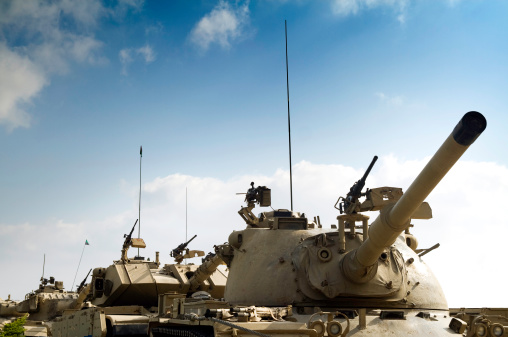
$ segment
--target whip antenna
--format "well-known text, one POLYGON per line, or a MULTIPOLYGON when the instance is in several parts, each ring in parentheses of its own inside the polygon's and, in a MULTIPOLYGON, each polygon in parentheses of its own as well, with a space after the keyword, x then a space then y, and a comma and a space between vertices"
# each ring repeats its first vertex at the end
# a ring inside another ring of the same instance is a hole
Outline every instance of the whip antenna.
POLYGON ((45 253, 44 253, 43 268, 42 274, 41 281, 43 281, 44 277, 45 261, 45 253))
MULTIPOLYGON (((139 221, 138 228, 138 238, 140 238, 141 216, 140 218, 141 197, 141 173, 142 155, 142 146, 140 146, 140 177, 139 182, 140 180, 139 195, 139 200, 138 217, 139 221)), ((139 247, 138 250, 138 254, 137 254, 139 257, 139 247)))
POLYGON ((187 186, 186 188, 186 207, 185 211, 186 225, 185 239, 187 242, 187 233, 188 223, 187 219, 188 221, 187 216, 187 186))
POLYGON ((288 60, 287 39, 287 22, 285 19, 285 35, 286 57, 286 69, 287 89, 287 93, 288 115, 288 122, 289 144, 289 155, 290 177, 290 187, 291 207, 291 211, 293 210, 293 206, 292 185, 292 173, 291 152, 291 141, 290 120, 290 114, 289 93, 289 89, 288 68, 288 60))

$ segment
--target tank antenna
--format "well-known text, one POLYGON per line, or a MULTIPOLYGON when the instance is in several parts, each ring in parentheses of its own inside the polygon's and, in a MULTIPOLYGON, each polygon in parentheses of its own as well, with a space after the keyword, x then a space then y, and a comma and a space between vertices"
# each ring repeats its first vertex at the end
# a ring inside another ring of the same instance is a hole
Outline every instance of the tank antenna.
POLYGON ((289 93, 289 89, 288 68, 288 60, 287 39, 287 20, 285 20, 285 36, 286 58, 286 69, 287 89, 287 93, 288 115, 288 123, 289 145, 289 157, 290 179, 290 188, 291 208, 291 212, 293 209, 293 205, 292 184, 292 170, 291 149, 291 140, 290 119, 290 112, 289 93))
POLYGON ((45 263, 45 253, 44 253, 43 268, 41 280, 41 282, 44 278, 45 263))
MULTIPOLYGON (((187 243, 188 231, 188 211, 187 213, 188 206, 187 199, 188 201, 187 195, 188 197, 187 188, 186 186, 186 200, 185 217, 186 221, 185 234, 185 240, 187 243)), ((187 260, 185 260, 185 263, 187 263, 187 260)))
MULTIPOLYGON (((140 177, 139 181, 140 181, 139 195, 139 199, 138 216, 139 221, 138 228, 138 238, 140 238, 141 216, 140 218, 141 197, 141 173, 142 155, 142 146, 140 146, 140 177)), ((139 256, 139 249, 138 247, 138 252, 137 256, 139 256)))
POLYGON ((187 202, 187 186, 186 189, 186 206, 185 210, 186 226, 186 230, 185 239, 187 242, 187 235, 188 223, 187 202))

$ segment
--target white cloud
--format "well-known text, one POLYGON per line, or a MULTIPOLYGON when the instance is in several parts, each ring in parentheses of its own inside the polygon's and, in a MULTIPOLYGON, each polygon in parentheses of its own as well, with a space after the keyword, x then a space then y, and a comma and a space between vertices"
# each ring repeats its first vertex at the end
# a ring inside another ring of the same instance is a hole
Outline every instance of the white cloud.
POLYGON ((227 1, 220 0, 211 12, 207 14, 195 25, 190 34, 190 41, 205 51, 213 44, 218 44, 221 48, 226 49, 230 47, 232 42, 236 41, 244 37, 246 27, 249 22, 249 14, 248 1, 241 5, 231 6, 227 1))
POLYGON ((164 27, 162 23, 160 22, 156 22, 155 24, 148 26, 145 29, 145 35, 158 34, 162 33, 164 31, 164 27))
POLYGON ((68 72, 73 62, 99 65, 107 63, 107 59, 101 54, 103 43, 95 38, 94 34, 101 18, 108 16, 116 16, 130 8, 137 8, 142 5, 142 1, 120 1, 116 6, 107 8, 98 0, 83 1, 63 0, 49 1, 2 1, 2 10, 0 16, 0 35, 3 39, 0 49, 1 57, 4 67, 10 61, 15 67, 2 72, 2 77, 0 81, 10 81, 14 79, 23 80, 23 85, 16 85, 1 93, 2 99, 0 114, 0 123, 6 125, 11 130, 18 127, 29 127, 31 118, 26 109, 26 103, 31 102, 44 86, 49 84, 51 76, 68 72), (64 20, 67 24, 63 25, 64 20))
MULTIPOLYGON (((438 242, 442 247, 425 256, 424 260, 432 269, 442 285, 450 306, 497 307, 506 305, 508 295, 499 292, 508 276, 508 271, 500 267, 499 258, 505 256, 504 238, 508 237, 508 228, 501 214, 494 212, 504 208, 508 186, 508 168, 496 164, 459 161, 427 199, 433 209, 434 219, 414 221, 415 226, 412 230, 420 242, 420 248, 427 248, 438 242), (487 282, 488 287, 476 287, 487 282)), ((246 227, 237 212, 243 204, 243 196, 235 193, 246 191, 251 181, 258 185, 265 185, 272 189, 272 204, 274 208, 290 208, 288 171, 279 169, 269 176, 239 176, 228 180, 175 174, 155 179, 143 185, 143 207, 141 213, 141 234, 148 246, 141 254, 152 259, 156 250, 160 251, 162 263, 170 263, 169 251, 185 240, 185 194, 188 189, 188 236, 198 235, 190 248, 211 251, 213 245, 225 242, 230 232, 246 227)), ((113 259, 119 259, 122 235, 129 230, 138 216, 137 193, 133 193, 132 207, 121 214, 114 214, 101 221, 93 222, 82 219, 78 221, 48 220, 38 223, 0 224, 0 254, 9 258, 0 260, 0 270, 19 277, 0 278, 0 297, 6 297, 10 291, 15 298, 21 298, 29 290, 36 287, 41 272, 42 254, 46 253, 46 275, 53 275, 70 287, 85 239, 90 242, 85 251, 78 279, 83 278, 89 268, 109 265, 113 259), (58 237, 66 240, 54 240, 58 237)), ((295 209, 306 213, 308 217, 319 215, 325 228, 336 222, 337 211, 332 207, 339 196, 346 194, 350 186, 362 176, 365 168, 357 169, 341 165, 319 165, 304 161, 293 167, 293 188, 295 209)), ((406 189, 429 159, 402 161, 392 155, 380 158, 367 180, 366 187, 394 186, 406 189)), ((129 189, 136 192, 138 185, 132 185, 129 189)), ((255 214, 266 209, 256 208, 255 214)), ((376 214, 371 214, 372 221, 376 214)))
POLYGON ((376 95, 375 96, 379 98, 382 102, 388 105, 393 106, 399 107, 403 105, 404 103, 404 98, 401 96, 388 96, 383 93, 379 92, 374 94, 376 95))
POLYGON ((130 63, 134 62, 136 58, 141 58, 147 64, 152 62, 156 60, 156 55, 151 46, 147 45, 139 48, 127 48, 120 50, 119 55, 119 59, 122 66, 121 73, 123 75, 128 75, 127 68, 130 63))
POLYGON ((18 126, 30 127, 31 117, 24 109, 31 101, 31 100, 44 86, 48 84, 48 80, 42 70, 28 58, 17 53, 11 50, 2 42, 0 44, 0 122, 7 125, 8 129, 12 129, 18 126))
POLYGON ((143 57, 146 63, 150 63, 154 61, 155 59, 155 54, 152 49, 149 45, 144 45, 146 46, 137 49, 136 52, 143 57))
POLYGON ((334 14, 341 16, 355 15, 359 13, 364 10, 370 10, 379 7, 386 7, 393 8, 397 14, 397 19, 401 24, 405 23, 406 17, 406 8, 410 0, 332 0, 332 10, 334 14))

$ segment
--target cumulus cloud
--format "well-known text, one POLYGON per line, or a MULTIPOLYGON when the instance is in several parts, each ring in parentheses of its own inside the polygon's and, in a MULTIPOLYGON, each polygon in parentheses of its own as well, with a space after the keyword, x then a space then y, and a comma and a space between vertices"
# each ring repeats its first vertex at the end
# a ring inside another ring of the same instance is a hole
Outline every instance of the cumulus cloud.
POLYGON ((3 39, 0 43, 0 53, 1 67, 12 65, 10 69, 2 69, 1 85, 7 82, 15 81, 16 85, 0 92, 0 123, 5 125, 10 130, 19 127, 30 127, 31 119, 26 107, 43 88, 50 83, 50 78, 55 74, 64 74, 68 72, 73 62, 100 65, 107 63, 107 59, 101 54, 103 43, 95 38, 94 33, 97 29, 101 18, 106 17, 114 17, 131 8, 138 8, 142 5, 142 1, 120 1, 113 7, 105 7, 101 1, 97 0, 83 1, 59 0, 47 2, 43 1, 20 1, 8 0, 2 2, 0 6, 0 35, 3 39))
POLYGON ((224 0, 220 0, 211 12, 207 14, 195 25, 190 34, 190 41, 201 49, 205 51, 213 44, 217 44, 224 49, 228 49, 234 41, 239 40, 245 36, 245 30, 249 22, 249 5, 248 1, 240 5, 237 4, 233 6, 224 0))
POLYGON ((365 10, 370 10, 379 7, 386 7, 393 8, 397 15, 397 19, 401 24, 405 23, 406 17, 406 8, 408 4, 409 0, 332 0, 332 10, 334 14, 341 16, 355 15, 365 10))
POLYGON ((156 55, 151 46, 147 45, 139 48, 127 48, 120 50, 119 55, 119 59, 122 66, 121 75, 128 75, 127 69, 128 65, 134 61, 139 58, 143 60, 147 64, 152 62, 156 60, 156 55))
MULTIPOLYGON (((427 248, 439 242, 441 247, 425 256, 424 260, 436 274, 445 292, 450 306, 501 307, 508 301, 507 295, 498 295, 504 281, 508 276, 508 271, 499 267, 499 260, 490 257, 505 255, 504 240, 508 235, 508 229, 493 210, 502 209, 508 187, 508 169, 495 163, 459 161, 427 199, 433 210, 434 219, 413 221, 415 226, 412 230, 420 242, 420 248, 427 248), (485 284, 487 279, 489 286, 475 292, 476 284, 485 284)), ((143 185, 143 207, 141 213, 141 234, 148 246, 141 252, 143 256, 153 258, 156 251, 160 251, 162 263, 171 263, 169 251, 185 240, 186 227, 186 188, 188 192, 188 236, 198 235, 190 248, 211 251, 214 244, 224 243, 232 231, 244 228, 245 224, 237 212, 243 204, 243 196, 235 193, 246 191, 251 181, 258 185, 265 185, 272 189, 272 207, 277 208, 289 208, 289 171, 280 169, 267 176, 243 175, 226 180, 177 174, 157 178, 143 185)), ((41 223, 0 224, 0 235, 3 243, 0 247, 0 254, 10 258, 0 260, 0 270, 19 278, 0 278, 0 297, 6 297, 9 291, 16 298, 22 298, 27 291, 36 287, 42 263, 42 253, 46 253, 48 273, 62 280, 70 288, 85 238, 90 242, 85 251, 78 279, 83 278, 89 268, 109 265, 113 259, 119 258, 123 235, 129 230, 138 216, 137 203, 137 184, 121 189, 127 193, 132 192, 133 200, 132 207, 119 214, 114 214, 100 221, 86 221, 46 220, 41 223), (55 241, 55 236, 67 238, 55 241)), ((363 175, 365 168, 355 168, 342 165, 321 165, 303 161, 293 167, 293 189, 295 210, 305 212, 309 218, 319 215, 324 228, 335 224, 338 213, 333 206, 338 197, 347 193, 351 185, 363 175)), ((403 161, 391 155, 380 158, 367 180, 366 187, 394 186, 406 189, 429 159, 403 161)), ((255 213, 267 210, 257 207, 255 213)), ((375 219, 377 213, 371 213, 371 220, 375 219)))
POLYGON ((35 64, 27 57, 19 54, 11 50, 2 42, 0 42, 0 79, 0 123, 5 124, 11 130, 17 126, 28 127, 31 121, 31 117, 24 108, 30 103, 32 99, 48 82, 43 70, 35 64))

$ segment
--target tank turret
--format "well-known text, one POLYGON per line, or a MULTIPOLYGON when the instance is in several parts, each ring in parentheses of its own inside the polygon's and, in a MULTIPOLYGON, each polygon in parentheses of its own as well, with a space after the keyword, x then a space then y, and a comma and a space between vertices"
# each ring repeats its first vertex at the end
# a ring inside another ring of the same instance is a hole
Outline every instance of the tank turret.
POLYGON ((302 312, 312 307, 355 308, 448 310, 446 299, 437 280, 419 255, 429 251, 417 249, 417 240, 409 233, 410 219, 428 219, 433 216, 430 207, 424 200, 449 170, 486 127, 486 119, 479 112, 468 112, 461 120, 453 131, 404 194, 400 188, 384 187, 361 192, 367 176, 375 162, 376 156, 365 174, 351 189, 346 198, 341 198, 341 213, 338 217, 338 228, 324 229, 318 221, 311 221, 304 214, 287 210, 276 210, 255 216, 252 212, 254 202, 269 206, 269 189, 263 186, 249 189, 246 200, 248 205, 242 208, 239 213, 247 224, 247 229, 233 232, 229 238, 229 247, 222 247, 223 260, 227 262, 230 268, 224 299, 235 305, 278 306, 292 305, 302 312), (378 210, 380 214, 369 227, 368 222, 369 218, 361 212, 378 210), (366 197, 361 203, 360 197, 366 197))
POLYGON ((185 265, 181 263, 184 259, 188 259, 198 256, 204 256, 204 251, 188 250, 187 246, 196 236, 172 250, 170 255, 175 259, 175 264, 166 264, 161 267, 159 260, 159 252, 156 252, 155 261, 146 260, 142 257, 128 258, 128 247, 146 248, 145 242, 140 238, 131 238, 132 233, 136 225, 136 222, 130 233, 124 236, 125 240, 122 248, 121 259, 116 261, 107 268, 97 268, 93 269, 91 285, 86 291, 90 293, 87 297, 93 305, 103 307, 110 306, 137 305, 149 308, 157 306, 159 295, 167 293, 176 293, 184 296, 196 291, 208 291, 213 298, 222 298, 226 281, 226 271, 216 271, 216 267, 222 262, 218 259, 211 267, 208 260, 203 262, 202 266, 190 263, 185 265))
POLYGON ((0 301, 0 317, 9 317, 20 316, 28 314, 30 321, 48 321, 62 314, 67 309, 73 305, 78 297, 78 293, 65 291, 62 281, 56 281, 53 276, 48 279, 41 277, 39 288, 25 295, 25 299, 21 301, 0 301))

